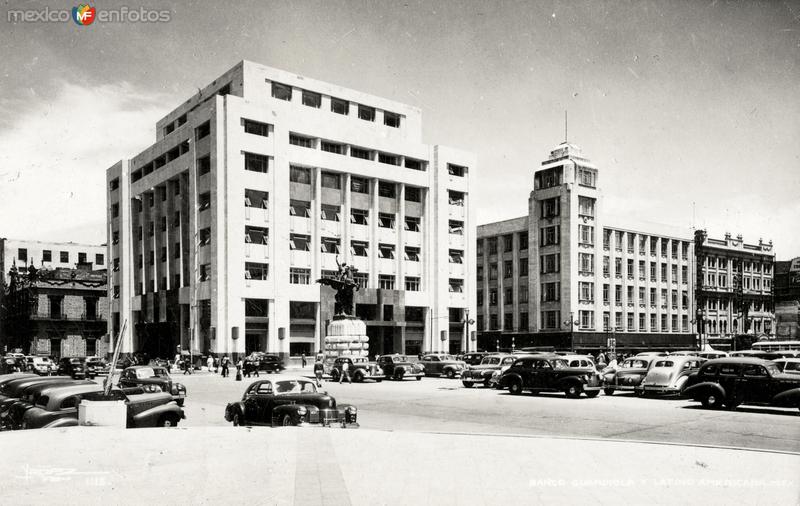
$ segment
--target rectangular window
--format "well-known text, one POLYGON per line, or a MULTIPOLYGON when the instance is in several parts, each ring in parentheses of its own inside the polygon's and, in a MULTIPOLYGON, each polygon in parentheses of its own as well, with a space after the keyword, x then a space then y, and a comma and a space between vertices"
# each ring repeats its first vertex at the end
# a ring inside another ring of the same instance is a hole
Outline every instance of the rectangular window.
POLYGON ((199 231, 199 246, 205 246, 211 243, 211 228, 204 228, 199 231))
POLYGON ((579 297, 581 302, 594 302, 594 283, 590 282, 579 282, 579 297))
MULTIPOLYGON (((451 249, 449 251, 449 263, 463 264, 463 260, 464 254, 463 250, 451 249)), ((505 277, 510 277, 509 275, 505 277)))
POLYGON ((269 229, 260 227, 245 226, 245 242, 248 243, 264 244, 268 244, 269 229))
POLYGON ((245 189, 245 206, 250 207, 266 209, 269 207, 269 196, 268 192, 257 190, 245 189))
POLYGON ((320 108, 321 104, 321 94, 317 93, 306 90, 302 90, 302 104, 309 107, 320 108))
POLYGON ((309 235, 297 234, 290 234, 290 250, 301 251, 310 251, 310 245, 311 239, 309 235))
POLYGON ((481 281, 483 281, 484 277, 484 267, 480 265, 479 264, 476 268, 476 280, 480 282, 481 281))
POLYGON ((634 313, 627 313, 627 328, 630 332, 631 331, 635 330, 634 323, 634 313))
POLYGON ((375 108, 359 104, 358 107, 358 118, 367 121, 375 121, 375 108))
POLYGON ((615 277, 618 278, 622 278, 622 259, 620 258, 616 258, 614 259, 615 265, 615 277))
POLYGON ((547 329, 556 329, 560 327, 560 311, 542 311, 542 328, 547 329))
POLYGON ((557 226, 544 227, 540 229, 541 234, 540 245, 543 246, 554 245, 559 244, 560 234, 560 226, 556 225, 557 226))
POLYGON ((579 311, 579 315, 580 327, 582 329, 594 329, 594 311, 581 310, 583 311, 579 311))
POLYGON ((451 205, 460 206, 464 207, 465 193, 451 190, 448 190, 448 203, 451 205))
POLYGON ((578 180, 580 185, 594 188, 596 185, 596 172, 590 169, 580 168, 578 171, 578 180))
POLYGON ((345 146, 341 144, 334 143, 326 141, 321 141, 321 150, 327 152, 342 155, 345 153, 345 146))
POLYGON ((306 285, 310 284, 310 269, 298 268, 290 268, 290 284, 302 284, 306 285))
POLYGON ((245 264, 245 279, 258 280, 268 280, 269 264, 247 262, 245 264))
POLYGON ((581 216, 594 217, 595 213, 595 199, 587 197, 579 196, 579 215, 581 216))
POLYGON ((201 264, 199 272, 199 281, 203 282, 211 280, 211 264, 201 264))
POLYGON ((68 263, 69 261, 69 252, 63 251, 61 251, 60 254, 60 262, 63 263, 68 263))
POLYGON ((518 290, 519 298, 519 302, 522 303, 527 303, 529 299, 528 285, 524 284, 520 284, 518 290))
POLYGON ((345 100, 331 97, 331 111, 338 114, 345 115, 349 115, 349 102, 345 100))
POLYGON ((651 307, 655 307, 657 304, 657 289, 655 288, 651 288, 650 291, 650 303, 651 307))
POLYGON ((594 227, 590 225, 584 225, 580 224, 579 229, 580 245, 593 246, 594 244, 594 227))
POLYGON ((622 303, 622 285, 615 285, 615 305, 620 306, 622 303))
POLYGON ((211 204, 211 192, 206 192, 198 195, 198 211, 202 211, 210 208, 211 204))
POLYGON ((519 235, 519 247, 520 251, 526 251, 528 248, 528 243, 529 239, 528 232, 521 232, 519 235))
POLYGON ((306 148, 311 148, 311 149, 315 148, 315 141, 313 138, 307 137, 292 133, 290 133, 289 140, 290 144, 306 148))
POLYGON ((272 97, 281 100, 287 101, 291 101, 292 97, 292 86, 287 85, 272 81, 271 84, 271 93, 272 97))
POLYGON ((416 247, 412 247, 406 246, 405 249, 405 254, 404 258, 409 261, 420 262, 420 248, 416 247))
POLYGON ((294 166, 290 166, 290 181, 303 184, 311 184, 311 176, 310 169, 303 167, 294 166))
POLYGON ((607 229, 603 229, 603 246, 604 250, 610 250, 611 231, 607 229))
POLYGON ((340 222, 340 206, 336 206, 332 205, 322 204, 321 207, 321 218, 324 220, 329 221, 340 222))
POLYGON ((619 231, 615 231, 615 250, 618 251, 622 251, 623 240, 624 236, 624 232, 619 231))
POLYGON ((210 156, 205 156, 197 159, 197 172, 198 176, 204 175, 210 172, 211 170, 210 156))
POLYGON ((26 248, 18 248, 17 257, 17 258, 20 262, 24 262, 27 263, 28 259, 27 250, 26 248))
POLYGON ((243 125, 245 133, 247 133, 267 137, 269 136, 269 124, 251 120, 247 119, 243 119, 243 125))
POLYGON ((367 179, 353 176, 351 178, 351 191, 356 193, 369 194, 369 188, 367 179))
POLYGON ((610 297, 609 288, 610 288, 609 284, 604 284, 603 287, 603 303, 605 304, 609 304, 610 302, 610 297))
POLYGON ((463 289, 464 281, 463 279, 449 278, 449 292, 456 293, 463 293, 463 289))
POLYGON ((560 282, 550 282, 546 283, 541 283, 541 292, 542 302, 554 302, 560 300, 560 282))
POLYGON ((501 238, 503 239, 504 252, 512 252, 513 250, 513 235, 511 234, 507 234, 509 235, 505 235, 501 238))
POLYGON ((290 207, 289 211, 291 216, 310 218, 310 202, 304 201, 294 200, 290 200, 290 207))
POLYGON ((448 174, 451 176, 460 177, 464 177, 466 173, 467 169, 466 167, 452 164, 448 164, 448 174))
POLYGON ((580 274, 589 275, 594 274, 594 255, 587 253, 579 253, 580 274))
POLYGON ((528 259, 526 258, 520 258, 519 261, 519 277, 528 276, 528 259))
POLYGON ((351 213, 350 221, 352 224, 365 225, 369 224, 368 216, 369 218, 369 211, 365 210, 352 208, 351 213))
POLYGON ((540 171, 535 174, 534 183, 534 189, 543 189, 561 185, 563 180, 563 167, 555 167, 553 168, 540 171))
MULTIPOLYGON (((42 255, 42 261, 45 262, 51 262, 52 260, 52 251, 50 250, 43 250, 42 255)), ((114 233, 116 233, 118 239, 118 231, 114 233)))
POLYGON ((448 225, 450 234, 463 235, 463 221, 453 220, 449 220, 448 225))
POLYGON ((400 165, 400 156, 379 152, 378 155, 378 161, 381 163, 393 165, 398 166, 400 165))
POLYGON ((378 226, 382 228, 395 229, 395 215, 386 213, 379 213, 379 221, 378 226))
POLYGON ((332 238, 322 237, 320 241, 320 248, 322 253, 336 254, 340 254, 340 240, 336 238, 332 238))
POLYGON ((560 215, 560 197, 554 197, 548 199, 542 200, 540 204, 541 208, 541 213, 542 217, 547 219, 555 217, 560 215))
POLYGON ((495 289, 491 289, 489 295, 489 305, 492 306, 496 306, 497 304, 497 290, 495 289))
POLYGON ((541 273, 544 274, 552 273, 556 273, 560 271, 560 254, 551 254, 547 255, 541 255, 541 273))
POLYGON ((658 331, 657 319, 657 315, 651 313, 650 318, 650 331, 658 331))
POLYGON ((378 249, 378 257, 385 259, 395 259, 395 246, 391 244, 379 244, 378 249))
POLYGON ((417 187, 407 186, 405 188, 405 200, 411 202, 421 202, 421 189, 417 187))
POLYGON ((395 290, 395 275, 385 275, 381 274, 379 277, 379 288, 384 289, 395 290))
POLYGON ((610 259, 608 256, 604 256, 603 259, 603 274, 606 278, 610 276, 610 259))
POLYGON ((405 291, 420 291, 420 287, 421 285, 419 277, 405 276, 405 291))
POLYGON ((634 260, 632 259, 627 259, 627 278, 629 279, 633 279, 634 277, 634 260))
POLYGON ((195 136, 196 140, 200 140, 210 135, 210 121, 206 121, 206 122, 202 124, 195 129, 195 136))
POLYGON ((643 306, 646 304, 646 288, 644 287, 639 287, 638 292, 638 300, 640 305, 643 306))
POLYGON ((327 188, 337 189, 341 189, 341 178, 339 174, 332 173, 328 172, 322 172, 321 177, 321 186, 327 188))
POLYGON ((407 157, 406 157, 404 161, 405 167, 413 170, 422 171, 426 170, 425 162, 407 157))
POLYGON ((268 173, 269 157, 259 154, 244 152, 244 166, 245 170, 262 173, 268 173))
POLYGON ((395 128, 399 128, 401 119, 400 115, 386 111, 384 111, 384 125, 395 128))
POLYGON ((353 256, 357 256, 364 257, 368 256, 368 243, 361 241, 351 241, 351 246, 350 251, 353 256))
POLYGON ((379 192, 379 196, 389 198, 395 198, 396 194, 396 184, 382 181, 380 181, 378 187, 379 192))
POLYGON ((353 157, 368 160, 372 160, 372 152, 369 150, 355 147, 351 146, 350 151, 350 156, 353 157))

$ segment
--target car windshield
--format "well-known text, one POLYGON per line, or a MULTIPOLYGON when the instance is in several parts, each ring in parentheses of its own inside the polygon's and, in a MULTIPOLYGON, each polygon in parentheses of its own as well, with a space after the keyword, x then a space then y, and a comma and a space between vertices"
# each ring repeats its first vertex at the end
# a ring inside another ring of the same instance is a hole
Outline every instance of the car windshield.
POLYGON ((781 372, 776 363, 768 362, 770 363, 765 364, 765 366, 768 372, 771 376, 776 374, 780 374, 780 372, 781 372))
POLYGON ((443 361, 452 361, 456 359, 451 355, 440 355, 439 358, 443 361))
POLYGON ((165 369, 157 368, 144 367, 142 368, 136 369, 136 375, 137 379, 144 379, 160 377, 169 377, 165 369))
POLYGON ((673 367, 674 365, 674 361, 662 360, 661 361, 657 361, 654 367, 673 367))
POLYGON ((311 381, 295 380, 285 380, 274 383, 277 395, 284 394, 309 393, 315 393, 316 391, 315 385, 311 381))
POLYGON ((786 362, 784 366, 784 371, 800 371, 800 362, 786 362))
POLYGON ((496 357, 487 357, 482 360, 481 364, 484 365, 492 365, 499 364, 500 360, 500 358, 496 357))
POLYGON ((79 364, 83 363, 84 360, 80 358, 72 358, 68 361, 73 364, 79 364))
POLYGON ((621 368, 625 369, 630 368, 647 368, 649 363, 647 360, 637 359, 628 359, 623 362, 621 368))
POLYGON ((394 363, 403 362, 407 362, 408 360, 408 358, 406 356, 402 355, 396 355, 393 357, 393 361, 394 363))

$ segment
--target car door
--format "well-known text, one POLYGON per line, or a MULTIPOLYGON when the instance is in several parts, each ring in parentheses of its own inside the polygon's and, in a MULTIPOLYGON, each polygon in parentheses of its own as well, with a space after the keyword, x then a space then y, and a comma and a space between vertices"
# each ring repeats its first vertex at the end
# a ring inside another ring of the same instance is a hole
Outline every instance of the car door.
POLYGON ((742 375, 740 380, 739 394, 743 402, 771 402, 772 394, 770 387, 770 382, 771 378, 765 368, 759 364, 746 364, 743 368, 742 375))
POLYGON ((248 391, 248 394, 243 402, 244 406, 244 415, 245 421, 252 423, 259 423, 263 421, 260 415, 260 408, 262 401, 261 397, 265 395, 269 392, 271 393, 271 386, 269 380, 255 385, 248 391))

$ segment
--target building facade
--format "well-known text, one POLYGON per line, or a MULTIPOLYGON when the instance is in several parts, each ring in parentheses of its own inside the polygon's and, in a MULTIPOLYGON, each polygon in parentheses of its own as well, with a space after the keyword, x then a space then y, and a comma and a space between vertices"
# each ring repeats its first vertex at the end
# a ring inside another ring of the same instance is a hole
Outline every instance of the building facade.
POLYGON ((19 269, 13 266, 9 271, 7 292, 5 302, 6 309, 5 328, 7 332, 5 345, 9 351, 15 349, 34 355, 61 357, 105 356, 108 350, 107 325, 107 274, 105 270, 92 271, 87 263, 78 268, 37 269, 33 266, 19 269))
POLYGON ((107 171, 111 310, 109 332, 115 336, 127 320, 121 351, 169 356, 178 348, 216 355, 265 351, 288 355, 311 354, 320 349, 327 322, 332 316, 332 293, 314 281, 337 272, 339 262, 357 267, 356 313, 367 322, 371 353, 466 349, 470 344, 467 314, 474 306, 475 219, 471 201, 476 161, 474 155, 456 149, 422 143, 421 111, 403 104, 245 61, 240 63, 158 122, 156 143, 131 159, 122 160, 107 171))
POLYGON ((776 329, 775 338, 781 340, 800 340, 800 256, 789 261, 779 261, 775 263, 774 294, 776 329))
POLYGON ((774 257, 772 242, 766 243, 759 239, 759 244, 746 244, 740 235, 734 238, 728 232, 723 239, 709 238, 704 230, 697 230, 695 234, 696 263, 699 267, 695 288, 697 296, 696 319, 702 323, 698 331, 703 342, 716 349, 727 351, 732 349, 749 348, 749 341, 773 337, 775 329, 773 293, 774 257), (735 336, 752 336, 749 340, 737 344, 735 336))
POLYGON ((695 346, 692 282, 694 278, 693 245, 690 231, 673 230, 657 225, 633 225, 604 216, 598 168, 585 158, 577 147, 565 142, 555 148, 539 168, 534 171, 527 216, 479 226, 477 245, 477 292, 479 348, 490 350, 542 346, 589 351, 611 347, 620 350, 663 349, 685 349, 695 346))
POLYGON ((47 270, 60 268, 73 269, 79 264, 88 269, 101 270, 106 268, 106 246, 74 243, 48 242, 7 238, 0 237, 0 349, 8 345, 7 338, 13 329, 6 328, 6 320, 11 317, 7 312, 7 305, 4 300, 9 288, 9 272, 14 266, 21 272, 31 266, 47 270))

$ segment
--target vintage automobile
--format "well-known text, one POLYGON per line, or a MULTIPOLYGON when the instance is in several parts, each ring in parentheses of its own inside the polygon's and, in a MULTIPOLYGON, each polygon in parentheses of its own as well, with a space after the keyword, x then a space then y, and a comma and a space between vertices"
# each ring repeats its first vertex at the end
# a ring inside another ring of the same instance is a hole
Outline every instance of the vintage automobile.
POLYGON ((467 370, 468 366, 462 361, 457 361, 452 355, 444 354, 435 354, 431 353, 423 356, 419 363, 424 367, 424 372, 426 376, 445 376, 451 379, 461 375, 463 371, 467 370))
POLYGON ((187 393, 186 388, 183 384, 173 381, 166 368, 155 366, 132 366, 127 368, 121 373, 118 385, 121 388, 143 386, 158 387, 164 392, 169 393, 179 406, 183 406, 187 393))
POLYGON ((107 375, 110 370, 110 364, 104 359, 100 357, 96 356, 91 356, 86 359, 87 368, 93 375, 107 375))
POLYGON ((778 367, 781 372, 787 374, 791 374, 800 375, 800 359, 796 358, 781 358, 773 361, 778 367))
POLYGON ((41 377, 37 375, 15 375, 18 377, 6 381, 0 388, 0 405, 7 400, 15 400, 19 398, 24 389, 32 385, 50 383, 62 383, 74 380, 68 376, 53 376, 41 377))
POLYGON ((16 430, 21 430, 25 415, 38 404, 47 400, 51 396, 62 390, 80 394, 102 390, 102 386, 96 383, 88 381, 72 380, 71 382, 65 383, 60 383, 40 384, 28 389, 25 395, 15 403, 11 405, 7 416, 4 422, 5 428, 16 430))
POLYGON ((404 355, 394 354, 396 355, 381 355, 378 360, 378 365, 383 370, 385 379, 401 380, 408 378, 415 378, 420 381, 425 374, 425 370, 423 365, 418 363, 413 363, 404 355))
POLYGON ((0 429, 7 430, 12 429, 16 421, 21 420, 21 414, 30 407, 36 399, 40 396, 42 391, 50 388, 78 384, 87 384, 92 382, 84 380, 76 380, 66 377, 54 379, 49 378, 42 378, 38 381, 34 381, 19 383, 12 396, 0 401, 0 429))
POLYGON ((227 405, 225 411, 225 419, 234 425, 301 426, 316 424, 323 426, 339 425, 343 427, 358 427, 357 418, 357 407, 349 405, 337 405, 336 400, 324 391, 319 391, 313 381, 307 378, 280 375, 252 383, 246 390, 241 400, 227 405))
POLYGON ((569 367, 583 369, 594 374, 598 372, 594 359, 587 355, 570 354, 561 355, 561 358, 567 361, 569 367))
POLYGON ((330 374, 332 381, 338 381, 341 374, 343 363, 348 362, 348 373, 353 382, 363 382, 366 380, 373 380, 377 382, 381 382, 384 376, 383 370, 374 362, 369 362, 368 358, 364 357, 342 357, 335 358, 331 367, 330 374))
POLYGON ((464 362, 468 365, 472 366, 481 364, 484 358, 490 354, 487 352, 470 352, 462 355, 457 359, 464 362))
POLYGON ((552 354, 538 354, 534 355, 517 356, 515 361, 500 377, 499 385, 503 388, 507 388, 512 395, 518 395, 527 390, 534 394, 542 392, 557 391, 564 392, 568 398, 577 398, 584 392, 588 397, 596 397, 601 389, 601 376, 596 373, 590 373, 583 369, 571 368, 562 357, 552 354))
POLYGON ((800 407, 800 376, 782 373, 773 362, 751 357, 731 357, 727 358, 711 360, 703 364, 697 372, 691 375, 683 392, 685 396, 701 403, 704 408, 718 409, 723 406, 732 409, 741 404, 765 404, 775 406, 800 407))
POLYGON ((78 425, 78 406, 83 399, 96 401, 105 400, 120 400, 126 402, 127 412, 126 426, 130 428, 151 427, 176 427, 180 420, 186 418, 183 410, 172 400, 172 396, 165 392, 143 393, 142 388, 126 389, 113 389, 107 397, 102 390, 102 386, 95 384, 93 389, 88 385, 81 387, 58 388, 40 397, 35 406, 24 414, 20 428, 27 429, 61 427, 78 425))
POLYGON ((73 378, 85 378, 92 379, 97 375, 88 369, 85 357, 64 357, 59 360, 56 371, 56 374, 63 375, 67 375, 73 378))
POLYGON ((607 370, 603 372, 603 390, 606 395, 613 395, 615 391, 630 391, 640 393, 638 387, 656 360, 663 357, 657 355, 639 355, 625 359, 615 370, 607 370))
POLYGON ((493 385, 492 379, 495 373, 501 371, 501 369, 509 367, 513 364, 517 357, 509 354, 495 354, 493 355, 486 355, 478 365, 471 366, 468 370, 464 371, 461 376, 461 380, 464 387, 469 388, 476 384, 481 384, 487 388, 491 388, 493 385))
POLYGON ((47 357, 32 356, 27 358, 27 372, 31 372, 43 376, 52 374, 56 369, 55 364, 47 357))
POLYGON ((640 384, 639 389, 646 395, 650 393, 671 394, 680 394, 686 382, 691 374, 697 371, 706 360, 700 357, 685 355, 671 355, 668 357, 658 357, 640 384))
POLYGON ((285 366, 283 364, 279 355, 256 352, 250 355, 251 359, 257 362, 259 370, 271 373, 279 373, 285 370, 285 366))

